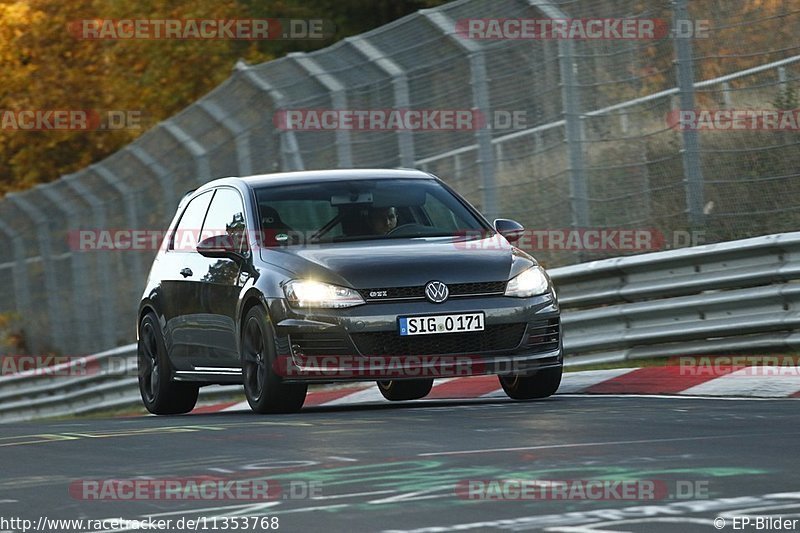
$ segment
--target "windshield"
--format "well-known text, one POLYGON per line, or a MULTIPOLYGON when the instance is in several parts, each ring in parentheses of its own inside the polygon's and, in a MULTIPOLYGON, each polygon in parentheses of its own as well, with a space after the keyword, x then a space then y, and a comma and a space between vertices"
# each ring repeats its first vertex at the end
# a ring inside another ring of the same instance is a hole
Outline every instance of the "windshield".
POLYGON ((463 235, 466 231, 487 229, 483 223, 449 191, 434 180, 411 179, 377 180, 358 180, 327 181, 260 188, 255 190, 265 246, 278 245, 402 238, 463 235))

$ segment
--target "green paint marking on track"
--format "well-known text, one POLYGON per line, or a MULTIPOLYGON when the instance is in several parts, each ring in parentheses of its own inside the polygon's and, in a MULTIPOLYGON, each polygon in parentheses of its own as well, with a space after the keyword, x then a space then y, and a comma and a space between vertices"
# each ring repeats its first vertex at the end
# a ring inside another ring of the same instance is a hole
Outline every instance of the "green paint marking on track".
POLYGON ((328 468, 266 476, 272 479, 278 479, 319 482, 323 487, 332 487, 371 483, 370 490, 389 488, 401 492, 421 491, 452 484, 454 493, 456 482, 472 479, 594 479, 633 480, 659 479, 666 476, 691 475, 693 479, 700 477, 723 477, 768 474, 767 470, 750 468, 726 467, 643 469, 598 466, 567 468, 548 468, 532 470, 512 470, 502 467, 484 466, 456 467, 448 468, 443 462, 436 460, 425 460, 328 468))

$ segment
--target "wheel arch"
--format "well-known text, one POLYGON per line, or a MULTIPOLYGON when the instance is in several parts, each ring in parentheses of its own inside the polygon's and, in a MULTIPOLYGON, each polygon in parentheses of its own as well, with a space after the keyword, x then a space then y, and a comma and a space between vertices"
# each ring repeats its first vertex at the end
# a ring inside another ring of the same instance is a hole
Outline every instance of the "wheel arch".
POLYGON ((142 321, 147 314, 151 313, 151 312, 155 314, 157 319, 159 319, 159 314, 152 302, 148 301, 144 301, 140 306, 139 311, 137 316, 136 329, 136 335, 137 343, 139 339, 140 328, 142 321))
POLYGON ((273 322, 269 311, 269 307, 262 292, 252 287, 240 300, 241 304, 237 316, 237 323, 236 327, 237 335, 237 350, 241 352, 241 340, 243 332, 245 318, 251 309, 257 306, 261 306, 270 322, 273 322))

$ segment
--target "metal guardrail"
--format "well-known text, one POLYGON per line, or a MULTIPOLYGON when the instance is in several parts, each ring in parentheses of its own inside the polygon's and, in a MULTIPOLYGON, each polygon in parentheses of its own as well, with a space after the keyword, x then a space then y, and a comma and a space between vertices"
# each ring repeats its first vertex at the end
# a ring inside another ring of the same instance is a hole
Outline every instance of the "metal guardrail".
MULTIPOLYGON (((0 423, 75 415, 120 408, 134 408, 142 405, 137 382, 136 343, 82 358, 75 358, 63 364, 0 378, 0 423)), ((235 389, 211 386, 201 390, 201 400, 235 394, 235 389)))
POLYGON ((753 350, 780 350, 795 349, 799 340, 795 331, 800 323, 800 285, 792 283, 800 279, 800 231, 643 255, 592 262, 551 270, 559 294, 565 331, 565 350, 572 365, 620 361, 663 356, 753 350))
MULTIPOLYGON (((603 362, 614 362, 665 356, 759 350, 795 350, 800 343, 800 283, 800 236, 800 232, 795 232, 634 256, 596 261, 550 270, 561 302, 567 367, 603 362)), ((70 415, 121 407, 134 407, 140 403, 135 370, 136 345, 132 344, 87 357, 96 370, 86 376, 64 377, 66 367, 54 367, 49 378, 33 372, 0 378, 0 422, 70 415)), ((202 390, 202 397, 206 398, 233 393, 232 387, 209 387, 202 390)), ((85 361, 75 360, 66 365, 81 365, 85 361)))

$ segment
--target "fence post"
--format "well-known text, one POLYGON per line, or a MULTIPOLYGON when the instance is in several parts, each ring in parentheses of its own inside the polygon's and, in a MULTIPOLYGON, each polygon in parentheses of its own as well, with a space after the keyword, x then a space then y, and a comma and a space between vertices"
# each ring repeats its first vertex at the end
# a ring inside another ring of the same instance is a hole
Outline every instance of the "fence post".
MULTIPOLYGON (((115 285, 107 250, 95 252, 97 271, 102 292, 98 298, 97 308, 99 312, 99 336, 102 340, 102 345, 109 348, 116 346, 115 335, 117 331, 119 308, 117 294, 113 289, 115 285)), ((102 230, 107 230, 107 219, 103 203, 85 184, 80 181, 78 173, 64 176, 62 180, 84 200, 91 208, 95 229, 102 230)), ((97 327, 93 332, 98 333, 97 327)))
MULTIPOLYGON (((15 305, 15 311, 21 318, 32 311, 27 263, 26 265, 26 252, 22 236, 6 223, 4 220, 0 219, 0 231, 13 243, 14 265, 12 270, 13 274, 15 305)), ((25 339, 28 349, 38 352, 37 348, 38 342, 31 339, 25 339)))
POLYGON ((732 107, 731 92, 730 84, 727 82, 723 82, 721 85, 722 90, 723 104, 726 109, 730 108, 732 107))
MULTIPOLYGON (((444 13, 437 10, 421 10, 420 12, 437 28, 467 54, 470 66, 470 79, 474 107, 488 119, 491 112, 489 93, 488 79, 483 48, 475 41, 455 36, 455 22, 444 13)), ((496 168, 492 143, 491 130, 485 126, 475 129, 476 140, 478 145, 478 162, 481 174, 482 210, 487 217, 491 220, 497 217, 496 190, 496 182, 495 178, 496 168)))
MULTIPOLYGON (((141 229, 139 222, 133 190, 105 166, 101 163, 97 163, 89 166, 88 170, 93 171, 118 192, 125 206, 125 218, 128 229, 132 231, 141 229)), ((128 263, 130 267, 130 275, 133 281, 139 284, 140 289, 143 290, 145 281, 140 257, 132 257, 128 263)))
MULTIPOLYGON (((577 64, 575 63, 573 42, 568 39, 560 39, 558 43, 559 71, 561 78, 561 90, 566 139, 569 163, 570 189, 573 228, 578 229, 588 227, 590 221, 589 212, 587 179, 585 174, 583 122, 581 116, 581 100, 576 77, 577 64)), ((570 19, 567 14, 547 0, 529 0, 529 4, 539 10, 551 19, 570 19)), ((579 260, 583 254, 578 254, 579 260)))
MULTIPOLYGON (((294 61, 304 70, 315 79, 330 93, 332 104, 335 109, 343 110, 347 109, 346 87, 333 76, 325 71, 314 59, 302 52, 289 53, 288 58, 294 61)), ((338 128, 335 133, 338 164, 340 168, 349 168, 353 167, 351 138, 349 130, 338 128)))
POLYGON ((207 156, 207 150, 202 146, 189 134, 182 128, 169 119, 161 124, 165 131, 169 134, 180 144, 186 149, 195 161, 196 167, 196 175, 193 180, 200 185, 207 183, 211 178, 210 168, 207 156))
POLYGON ((237 172, 239 176, 248 176, 252 174, 252 169, 250 149, 248 139, 242 135, 246 131, 243 125, 228 114, 218 105, 210 100, 205 99, 198 102, 198 106, 210 116, 215 121, 227 129, 231 134, 234 141, 237 157, 237 172))
MULTIPOLYGON (((279 132, 281 148, 281 162, 283 170, 304 170, 305 166, 299 149, 299 145, 294 131, 290 130, 283 130, 279 132)), ((285 109, 286 99, 282 92, 275 88, 268 82, 259 76, 255 70, 254 70, 240 59, 235 66, 235 70, 241 73, 246 81, 268 95, 272 100, 274 104, 274 109, 285 109)))
POLYGON ((777 68, 778 77, 779 85, 779 90, 782 95, 786 94, 788 89, 786 68, 782 66, 777 68))
MULTIPOLYGON (((357 36, 344 39, 366 58, 391 77, 393 89, 395 110, 409 109, 411 105, 407 77, 402 67, 390 58, 384 55, 371 43, 361 36, 357 36)), ((415 154, 412 134, 411 130, 397 129, 397 139, 401 166, 412 169, 415 165, 415 154)))
MULTIPOLYGON (((78 352, 84 354, 93 349, 91 333, 89 329, 89 321, 86 316, 76 311, 80 309, 85 309, 89 306, 82 305, 81 298, 90 293, 91 287, 88 271, 88 265, 86 259, 86 251, 71 249, 70 254, 72 295, 71 299, 73 312, 68 314, 72 317, 71 331, 77 332, 78 338, 78 352)), ((80 226, 78 211, 69 197, 58 191, 56 187, 57 182, 52 182, 37 187, 56 209, 60 210, 66 218, 68 228, 78 230, 80 226)))
POLYGON ((10 193, 5 197, 17 206, 36 226, 39 254, 43 263, 48 319, 48 327, 52 350, 64 350, 66 328, 64 322, 68 310, 62 307, 63 302, 58 299, 58 284, 52 255, 50 230, 48 217, 20 193, 10 193))
MULTIPOLYGON (((686 188, 686 201, 690 224, 693 229, 698 229, 704 227, 704 182, 701 168, 700 157, 699 135, 697 131, 690 128, 684 128, 682 132, 683 146, 682 154, 686 188)), ((687 0, 673 0, 673 22, 677 69, 677 75, 681 110, 694 110, 695 106, 694 97, 694 79, 691 40, 691 36, 685 35, 678 30, 678 24, 682 21, 689 20, 687 0)))
POLYGON ((170 175, 169 171, 142 148, 135 143, 132 143, 125 148, 136 159, 155 174, 157 180, 161 186, 164 194, 164 214, 168 221, 177 208, 178 202, 172 181, 167 179, 170 175))

